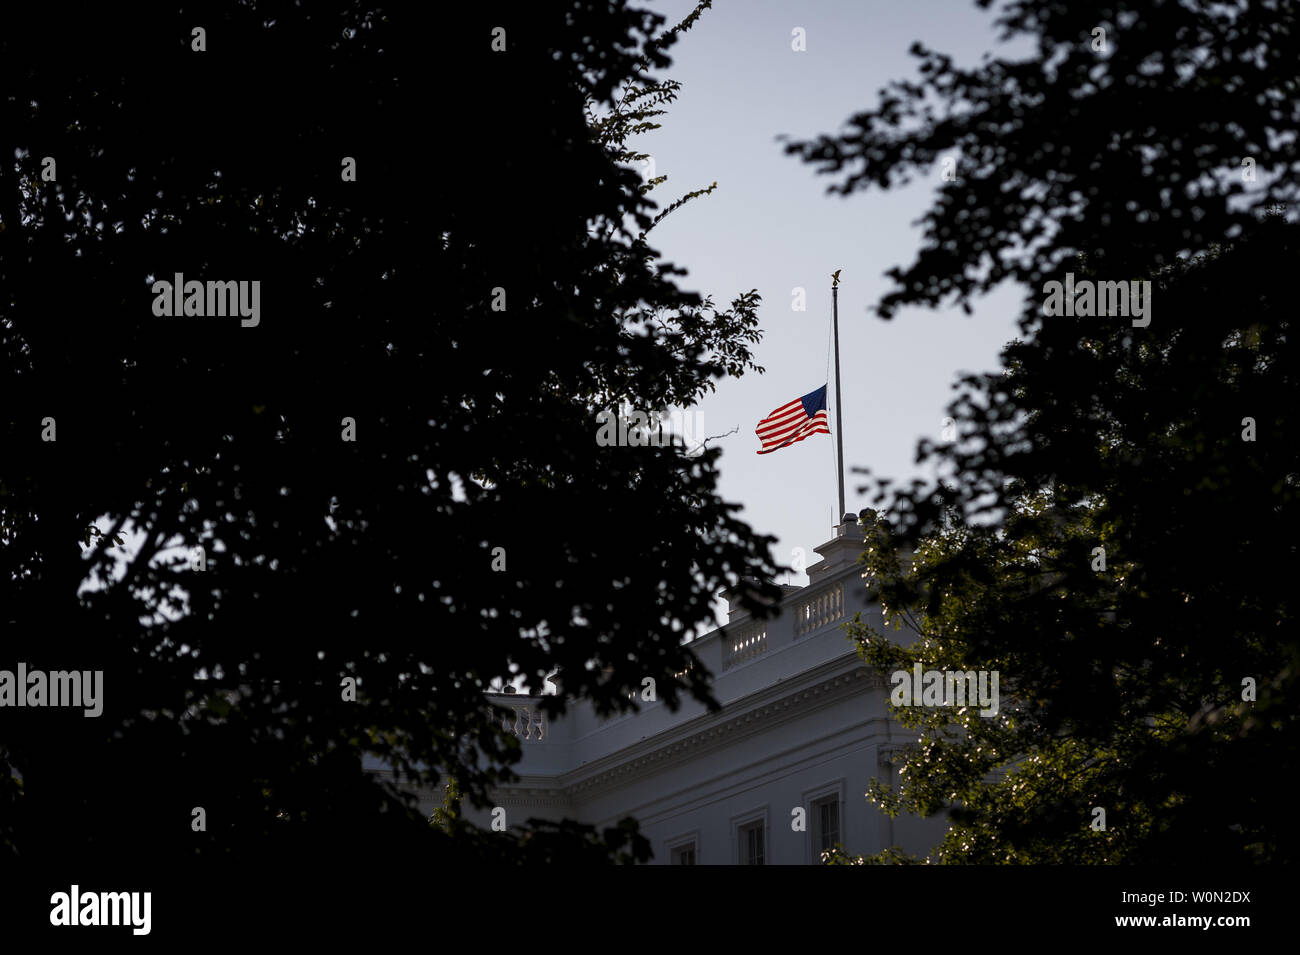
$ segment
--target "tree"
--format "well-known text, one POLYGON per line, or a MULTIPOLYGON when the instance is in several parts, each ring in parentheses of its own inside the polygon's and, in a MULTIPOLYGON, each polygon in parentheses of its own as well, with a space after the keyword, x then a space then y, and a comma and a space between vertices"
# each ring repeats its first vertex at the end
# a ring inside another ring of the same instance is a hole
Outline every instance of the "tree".
MULTIPOLYGON (((541 825, 496 839, 429 826, 409 791, 453 775, 466 798, 480 802, 520 752, 483 701, 492 681, 522 678, 531 690, 561 667, 566 691, 608 713, 637 705, 628 695, 648 675, 671 706, 684 694, 717 705, 682 636, 713 621, 712 593, 745 577, 773 579, 770 539, 755 534, 717 494, 717 450, 598 446, 596 413, 617 398, 643 409, 693 401, 720 376, 753 370, 757 295, 721 312, 677 285, 644 240, 655 206, 588 124, 587 109, 669 63, 660 17, 616 3, 586 1, 561 6, 526 3, 380 12, 363 3, 265 3, 159 16, 12 10, 0 41, 9 97, 0 107, 7 184, 0 220, 0 329, 4 366, 0 573, 7 656, 31 669, 103 671, 104 715, 10 710, 0 728, 0 843, 18 857, 249 858, 363 850, 431 859, 645 858, 633 830, 541 825), (196 281, 260 283, 257 316, 158 315, 156 281, 196 281), (393 767, 391 778, 367 773, 364 758, 393 767), (191 830, 190 810, 205 808, 207 831, 191 830)), ((777 588, 760 584, 743 596, 760 613, 777 588)), ((567 704, 555 695, 542 702, 553 717, 567 704)))
POLYGON ((1295 757, 1297 723, 1283 701, 1294 689, 1298 655, 1289 579, 1296 566, 1296 433, 1285 409, 1296 406, 1297 374, 1288 280, 1297 259, 1292 214, 1266 213, 1295 196, 1294 85, 1294 9, 1151 2, 1084 8, 1014 1, 998 14, 1005 37, 1032 40, 1033 53, 1021 61, 991 57, 970 71, 918 45, 922 83, 896 83, 844 135, 791 144, 789 150, 839 176, 835 191, 889 186, 951 151, 958 156, 956 181, 944 183, 926 220, 926 246, 876 307, 885 319, 907 306, 962 303, 1008 279, 1026 285, 1021 339, 1005 349, 1003 374, 964 376, 950 412, 959 424, 957 441, 920 444, 918 458, 936 463, 943 480, 894 491, 878 480, 881 501, 888 501, 887 546, 917 553, 916 566, 889 564, 879 544, 868 558, 881 598, 916 641, 894 646, 859 628, 864 655, 878 665, 1000 670, 1005 707, 996 720, 922 709, 901 714, 921 731, 920 746, 903 760, 901 799, 874 791, 888 809, 952 810, 953 827, 935 858, 951 862, 1274 862, 1294 859, 1295 823, 1267 774, 1295 757), (1076 282, 1151 282, 1147 317, 1049 314, 1050 285, 1068 272, 1076 282), (1105 808, 1107 830, 1094 829, 1094 808, 1105 808))

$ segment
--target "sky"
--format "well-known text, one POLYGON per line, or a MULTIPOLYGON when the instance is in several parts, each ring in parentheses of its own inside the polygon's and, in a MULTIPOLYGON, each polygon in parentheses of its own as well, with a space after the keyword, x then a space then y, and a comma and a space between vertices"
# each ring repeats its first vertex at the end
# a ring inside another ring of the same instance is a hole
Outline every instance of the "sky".
MULTIPOLYGON (((833 436, 819 435, 761 457, 753 427, 770 411, 827 383, 832 272, 842 268, 839 297, 845 464, 902 482, 933 473, 915 464, 915 445, 924 435, 937 440, 960 373, 997 370, 999 350, 1014 337, 1024 289, 1005 285, 978 302, 972 317, 957 309, 905 309, 886 323, 866 311, 889 286, 886 270, 911 263, 924 238, 915 222, 934 200, 942 169, 897 190, 828 196, 829 177, 782 151, 779 134, 796 140, 840 131, 852 114, 875 106, 878 91, 893 79, 916 79, 915 61, 906 51, 916 39, 953 56, 958 65, 975 65, 986 52, 1008 57, 1020 51, 998 44, 991 15, 962 0, 718 0, 670 51, 674 64, 660 75, 682 82, 681 94, 657 129, 633 140, 632 146, 653 156, 655 174, 669 177, 652 195, 660 206, 717 180, 718 189, 670 214, 647 238, 666 260, 689 270, 678 284, 725 303, 741 292, 758 288, 763 339, 753 351, 765 374, 723 379, 696 408, 704 435, 739 432, 711 443, 722 448, 720 493, 745 507, 740 516, 759 532, 777 536, 776 562, 790 566, 801 548, 808 565, 818 561, 812 548, 832 538, 837 498, 833 436), (793 310, 795 287, 806 289, 806 312, 793 310), (794 29, 805 30, 806 51, 792 50, 794 29)), ((676 22, 694 7, 694 0, 642 0, 642 4, 676 22)), ((847 471, 846 509, 854 513, 872 504, 870 492, 858 494, 863 478, 847 471)), ((800 572, 780 579, 802 586, 808 579, 800 572)))

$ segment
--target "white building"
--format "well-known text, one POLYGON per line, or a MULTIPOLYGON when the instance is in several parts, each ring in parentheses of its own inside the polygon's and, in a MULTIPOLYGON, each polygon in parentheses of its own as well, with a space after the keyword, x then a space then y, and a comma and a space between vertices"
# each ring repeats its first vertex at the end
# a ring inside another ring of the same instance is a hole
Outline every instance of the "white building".
MULTIPOLYGON (((514 731, 523 739, 523 759, 513 767, 521 780, 494 793, 509 826, 529 818, 572 819, 604 828, 629 815, 638 820, 659 864, 815 864, 823 847, 840 842, 850 854, 871 854, 895 844, 922 857, 943 838, 943 820, 884 816, 864 796, 872 776, 894 783, 891 755, 914 736, 888 717, 888 679, 865 666, 841 626, 859 611, 866 621, 881 626, 880 608, 867 604, 859 557, 864 548, 861 527, 846 520, 832 539, 814 550, 824 559, 808 569, 809 585, 787 588, 778 618, 758 622, 742 611, 732 609, 726 625, 693 641, 693 650, 715 677, 714 692, 723 709, 714 714, 690 699, 675 713, 661 702, 641 703, 641 711, 601 720, 586 701, 573 701, 564 717, 547 722, 536 708, 536 697, 494 693, 493 701, 515 712, 514 731)), ((468 819, 487 828, 492 816, 465 806, 468 819)), ((440 794, 427 794, 427 811, 440 804, 440 794)))

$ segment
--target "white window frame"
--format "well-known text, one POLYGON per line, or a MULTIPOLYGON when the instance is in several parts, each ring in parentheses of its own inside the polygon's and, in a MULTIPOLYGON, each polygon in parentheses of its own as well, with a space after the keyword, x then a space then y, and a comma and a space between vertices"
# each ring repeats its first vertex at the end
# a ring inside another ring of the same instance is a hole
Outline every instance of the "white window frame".
POLYGON ((694 850, 695 856, 694 866, 701 865, 701 856, 699 830, 695 830, 680 834, 665 840, 664 844, 668 859, 668 864, 673 866, 673 853, 681 849, 690 848, 694 850))
POLYGON ((838 837, 834 840, 847 848, 847 841, 845 835, 845 810, 846 806, 845 797, 846 782, 844 778, 840 778, 803 792, 803 802, 808 814, 808 823, 806 830, 807 857, 810 864, 821 865, 821 850, 818 845, 819 839, 819 815, 817 808, 819 804, 833 800, 837 806, 838 837))
POLYGON ((737 865, 748 865, 746 854, 741 847, 741 833, 755 826, 759 827, 763 837, 763 865, 772 865, 772 847, 767 805, 737 814, 731 818, 731 838, 733 862, 737 865))

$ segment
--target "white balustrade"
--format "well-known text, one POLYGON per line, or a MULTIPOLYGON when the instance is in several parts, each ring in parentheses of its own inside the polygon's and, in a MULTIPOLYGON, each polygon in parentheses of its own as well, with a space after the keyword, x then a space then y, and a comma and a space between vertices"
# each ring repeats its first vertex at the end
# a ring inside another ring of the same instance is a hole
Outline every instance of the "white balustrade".
POLYGON ((547 726, 544 715, 538 707, 527 705, 512 705, 508 708, 513 711, 513 720, 509 714, 501 714, 501 728, 507 732, 511 732, 525 740, 540 740, 545 738, 547 726))
POLYGON ((797 602, 794 607, 794 628, 795 638, 811 633, 844 618, 844 590, 841 582, 797 602))
POLYGON ((766 652, 768 647, 766 625, 762 622, 753 622, 724 633, 724 649, 723 669, 725 670, 752 659, 766 652))

